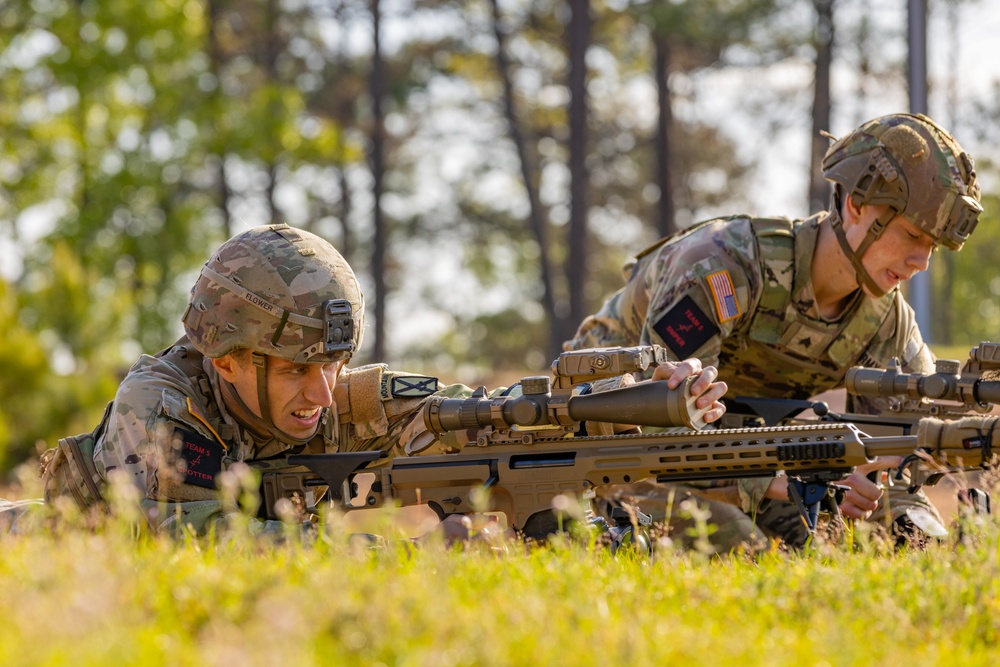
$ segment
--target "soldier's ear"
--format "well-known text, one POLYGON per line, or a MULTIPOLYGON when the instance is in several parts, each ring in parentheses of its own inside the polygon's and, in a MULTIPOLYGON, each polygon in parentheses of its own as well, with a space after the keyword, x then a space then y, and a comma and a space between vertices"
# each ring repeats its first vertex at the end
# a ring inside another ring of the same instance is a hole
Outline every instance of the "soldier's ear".
POLYGON ((844 197, 841 214, 845 227, 846 228, 857 223, 861 218, 861 210, 863 205, 856 202, 853 197, 844 197))
POLYGON ((211 363, 222 378, 231 384, 236 380, 240 366, 236 358, 232 354, 228 354, 221 357, 211 359, 211 363))

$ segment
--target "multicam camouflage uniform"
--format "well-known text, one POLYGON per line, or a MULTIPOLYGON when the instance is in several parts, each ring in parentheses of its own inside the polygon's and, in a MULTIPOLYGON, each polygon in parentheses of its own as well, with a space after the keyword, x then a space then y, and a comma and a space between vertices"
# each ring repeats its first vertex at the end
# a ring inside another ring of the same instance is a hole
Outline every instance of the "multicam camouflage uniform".
MULTIPOLYGON (((677 360, 693 356, 720 369, 720 378, 728 383, 728 395, 804 399, 842 385, 847 370, 854 365, 884 366, 894 357, 899 358, 908 372, 933 372, 934 361, 915 324, 913 313, 897 290, 877 300, 858 295, 840 318, 828 322, 815 311, 810 272, 821 216, 801 221, 731 217, 704 222, 641 253, 631 267, 627 285, 608 300, 598 313, 583 321, 574 339, 564 345, 568 349, 634 344, 664 345, 677 360)), ((758 534, 751 515, 757 512, 770 479, 759 478, 716 484, 709 493, 717 499, 710 506, 721 534, 714 536, 717 543, 733 538, 738 543, 758 534), (744 511, 738 514, 725 504, 734 504, 744 511), (730 518, 724 525, 718 516, 730 518)), ((692 486, 643 484, 614 490, 615 494, 646 498, 641 508, 662 517, 666 498, 672 490, 677 501, 690 497, 692 486)), ((805 540, 801 522, 789 506, 777 521, 792 544, 805 540)), ((921 496, 906 495, 890 504, 895 517, 915 503, 927 507, 921 496)))
MULTIPOLYGON (((352 270, 332 246, 318 237, 282 224, 251 229, 225 243, 203 269, 183 318, 187 335, 159 355, 141 357, 125 378, 99 427, 91 434, 64 439, 43 458, 46 500, 69 495, 83 508, 104 504, 109 485, 117 478, 137 488, 145 516, 154 528, 172 530, 187 524, 201 531, 223 516, 223 505, 216 487, 221 474, 239 461, 258 468, 280 466, 289 453, 382 449, 398 454, 448 450, 449 444, 425 435, 419 412, 425 397, 439 390, 436 378, 395 373, 380 364, 340 371, 333 409, 324 408, 316 434, 302 441, 279 430, 270 419, 266 383, 268 359, 277 357, 298 363, 330 363, 348 360, 359 347, 363 325, 363 298, 352 270), (232 385, 221 378, 210 360, 242 350, 248 350, 255 368, 261 417, 248 408, 232 385)), ((468 391, 459 385, 451 391, 468 391)))
MULTIPOLYGON (((643 252, 626 268, 627 284, 581 324, 574 339, 565 343, 565 349, 640 344, 662 344, 679 360, 692 356, 718 368, 731 396, 775 397, 805 399, 843 384, 846 371, 853 365, 884 367, 896 357, 907 373, 933 373, 934 360, 915 323, 913 311, 896 289, 875 299, 859 290, 840 316, 830 321, 818 313, 810 277, 820 224, 840 225, 838 210, 841 195, 854 197, 857 203, 889 204, 882 227, 900 213, 948 248, 959 249, 977 221, 979 192, 971 162, 952 137, 924 117, 901 114, 871 121, 832 146, 824 161, 824 174, 837 184, 833 211, 800 221, 733 216, 704 222, 663 240, 643 252)), ((790 503, 771 503, 764 516, 756 517, 769 479, 717 483, 705 488, 647 483, 605 490, 605 498, 634 497, 646 511, 663 518, 669 498, 675 502, 697 495, 706 501, 721 531, 712 537, 715 545, 724 550, 761 537, 757 525, 795 545, 805 539, 805 531, 790 503)), ((892 519, 907 515, 941 518, 922 494, 909 494, 899 485, 887 495, 892 519)), ((859 261, 870 240, 853 252, 846 248, 864 284, 872 283, 859 261)), ((885 406, 872 399, 851 409, 876 412, 885 406)))
MULTIPOLYGON (((187 524, 202 532, 224 514, 216 487, 218 474, 240 461, 258 468, 281 465, 285 455, 300 452, 316 453, 381 449, 400 455, 412 454, 417 443, 433 444, 426 451, 440 453, 450 447, 445 443, 420 437, 424 430, 419 414, 425 397, 440 389, 435 378, 393 372, 381 364, 343 370, 338 378, 337 395, 341 400, 333 409, 324 411, 318 433, 301 447, 287 444, 242 422, 226 405, 221 389, 223 382, 209 360, 184 339, 155 356, 141 356, 122 383, 106 419, 96 431, 91 470, 81 476, 66 459, 47 475, 46 498, 69 494, 89 505, 103 502, 108 484, 116 474, 132 482, 141 492, 140 503, 151 526, 170 531, 187 524)), ((465 386, 447 387, 446 392, 466 391, 465 386)))

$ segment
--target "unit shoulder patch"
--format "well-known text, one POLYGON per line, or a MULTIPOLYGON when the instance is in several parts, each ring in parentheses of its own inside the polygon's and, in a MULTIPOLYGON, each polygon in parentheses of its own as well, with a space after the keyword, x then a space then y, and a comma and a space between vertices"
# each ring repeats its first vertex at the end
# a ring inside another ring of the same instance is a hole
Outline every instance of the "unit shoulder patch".
POLYGON ((687 295, 661 317, 653 326, 654 331, 660 335, 664 342, 680 360, 689 357, 706 342, 714 336, 720 333, 720 330, 695 302, 691 296, 687 295))
POLYGON ((419 398, 429 396, 438 391, 439 387, 438 378, 428 376, 392 374, 383 373, 381 377, 381 395, 383 400, 390 400, 396 398, 419 398))
POLYGON ((219 443, 194 432, 178 429, 177 433, 181 438, 180 464, 185 483, 212 489, 216 488, 216 476, 221 472, 223 455, 224 450, 219 443))

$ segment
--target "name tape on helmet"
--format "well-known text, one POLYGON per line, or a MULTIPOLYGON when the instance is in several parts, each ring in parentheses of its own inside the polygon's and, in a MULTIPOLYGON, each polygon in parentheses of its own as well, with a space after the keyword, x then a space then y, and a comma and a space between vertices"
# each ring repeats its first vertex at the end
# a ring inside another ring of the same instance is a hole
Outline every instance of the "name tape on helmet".
POLYGON ((319 329, 325 329, 325 320, 316 319, 290 312, 270 302, 259 295, 244 288, 231 279, 220 274, 207 266, 203 266, 202 275, 207 277, 230 290, 233 294, 275 317, 301 326, 319 329))

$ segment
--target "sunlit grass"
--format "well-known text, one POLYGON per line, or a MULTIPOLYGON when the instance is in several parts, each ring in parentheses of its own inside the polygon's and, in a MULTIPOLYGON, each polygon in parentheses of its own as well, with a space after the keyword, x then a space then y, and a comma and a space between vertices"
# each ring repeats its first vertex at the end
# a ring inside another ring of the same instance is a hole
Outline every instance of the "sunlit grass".
POLYGON ((246 534, 175 540, 136 533, 128 524, 113 521, 95 531, 75 528, 0 538, 0 664, 5 665, 392 665, 536 665, 703 664, 720 665, 993 664, 1000 625, 1000 534, 992 517, 964 536, 922 551, 896 551, 859 531, 852 544, 820 544, 798 555, 775 551, 752 557, 737 555, 720 559, 665 549, 651 560, 613 559, 607 550, 584 541, 563 540, 541 550, 511 546, 504 555, 483 547, 452 551, 438 544, 411 549, 397 544, 372 549, 335 535, 315 540, 261 541, 246 534))

